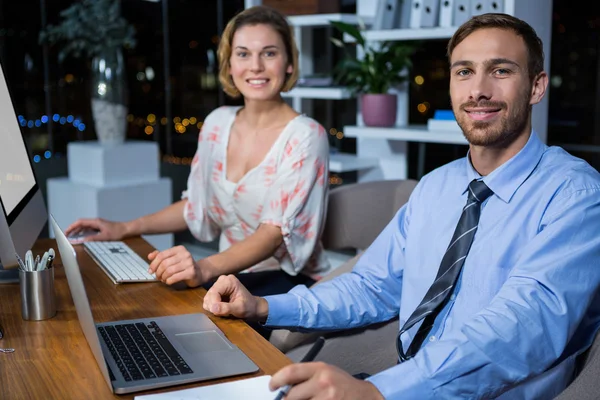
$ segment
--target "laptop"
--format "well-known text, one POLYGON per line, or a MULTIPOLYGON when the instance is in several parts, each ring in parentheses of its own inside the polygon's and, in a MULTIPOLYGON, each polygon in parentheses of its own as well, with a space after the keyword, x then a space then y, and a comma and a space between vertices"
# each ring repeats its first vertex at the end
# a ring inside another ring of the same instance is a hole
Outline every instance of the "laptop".
POLYGON ((100 323, 95 323, 74 249, 52 215, 50 215, 50 222, 55 235, 70 290, 81 327, 98 365, 112 393, 122 394, 255 372, 259 369, 243 352, 227 339, 221 330, 205 315, 201 313, 100 323))

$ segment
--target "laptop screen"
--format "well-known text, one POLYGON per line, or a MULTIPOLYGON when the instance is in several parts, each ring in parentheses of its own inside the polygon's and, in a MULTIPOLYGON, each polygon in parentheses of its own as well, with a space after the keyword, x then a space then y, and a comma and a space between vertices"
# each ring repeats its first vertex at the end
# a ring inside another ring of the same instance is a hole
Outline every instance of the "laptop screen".
POLYGON ((93 316, 79 267, 74 249, 52 215, 50 215, 50 222, 55 235, 62 262, 64 267, 69 287, 75 306, 79 322, 89 346, 106 381, 112 392, 113 389, 104 357, 101 350, 100 341, 94 321, 93 316))

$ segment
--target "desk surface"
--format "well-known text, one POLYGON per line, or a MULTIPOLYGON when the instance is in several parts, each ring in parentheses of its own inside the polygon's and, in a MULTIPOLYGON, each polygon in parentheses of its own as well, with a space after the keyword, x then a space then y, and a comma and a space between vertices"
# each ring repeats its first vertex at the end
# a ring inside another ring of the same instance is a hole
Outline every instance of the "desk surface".
MULTIPOLYGON (((51 246, 55 249, 58 257, 55 261, 55 288, 58 313, 51 319, 43 321, 24 321, 21 317, 19 284, 0 284, 0 322, 6 335, 0 342, 1 348, 15 348, 15 352, 8 354, 0 353, 0 399, 100 399, 109 398, 130 399, 139 394, 157 393, 263 375, 271 375, 291 361, 245 323, 239 320, 210 317, 229 339, 254 361, 260 368, 259 372, 225 379, 215 380, 125 395, 114 395, 107 386, 81 330, 56 245, 53 239, 41 239, 36 244, 33 254, 41 254, 51 246)), ((89 256, 81 246, 75 246, 88 296, 96 322, 203 312, 202 301, 205 290, 201 288, 178 290, 161 283, 139 283, 114 285, 89 256)), ((154 248, 141 238, 127 239, 129 246, 141 255, 147 255, 154 248)))

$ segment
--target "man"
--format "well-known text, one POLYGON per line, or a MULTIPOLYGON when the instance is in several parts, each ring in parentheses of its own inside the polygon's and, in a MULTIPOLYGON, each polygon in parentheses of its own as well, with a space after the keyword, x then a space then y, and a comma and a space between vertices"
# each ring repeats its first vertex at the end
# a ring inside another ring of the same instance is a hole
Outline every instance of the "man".
POLYGON ((458 29, 448 46, 452 108, 470 146, 467 156, 435 170, 421 179, 410 199, 360 259, 352 272, 313 288, 298 286, 286 294, 263 298, 252 297, 233 277, 222 277, 205 297, 204 308, 216 314, 259 320, 269 327, 331 330, 363 326, 400 316, 399 364, 361 381, 334 367, 321 363, 294 364, 274 374, 269 387, 275 389, 287 384, 294 385, 286 399, 338 398, 343 399, 433 399, 476 398, 549 399, 558 394, 572 379, 576 357, 591 344, 600 322, 600 175, 592 167, 559 148, 545 146, 531 129, 531 109, 543 99, 549 79, 543 69, 543 44, 527 23, 505 14, 486 14, 474 17, 458 29))

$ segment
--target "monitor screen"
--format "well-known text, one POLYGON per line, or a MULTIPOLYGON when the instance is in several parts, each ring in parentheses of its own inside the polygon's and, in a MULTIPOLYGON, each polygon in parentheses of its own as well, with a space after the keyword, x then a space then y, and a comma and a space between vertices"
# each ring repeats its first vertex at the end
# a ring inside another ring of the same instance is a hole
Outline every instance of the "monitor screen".
POLYGON ((10 95, 5 74, 0 65, 0 217, 0 283, 18 282, 17 258, 16 254, 23 256, 27 250, 31 249, 41 232, 47 220, 47 213, 43 196, 36 179, 31 158, 30 159, 26 145, 10 95))
POLYGON ((0 147, 0 195, 9 225, 19 211, 27 202, 35 189, 36 181, 32 166, 20 129, 2 70, 0 68, 0 122, 0 136, 2 145, 0 147))

